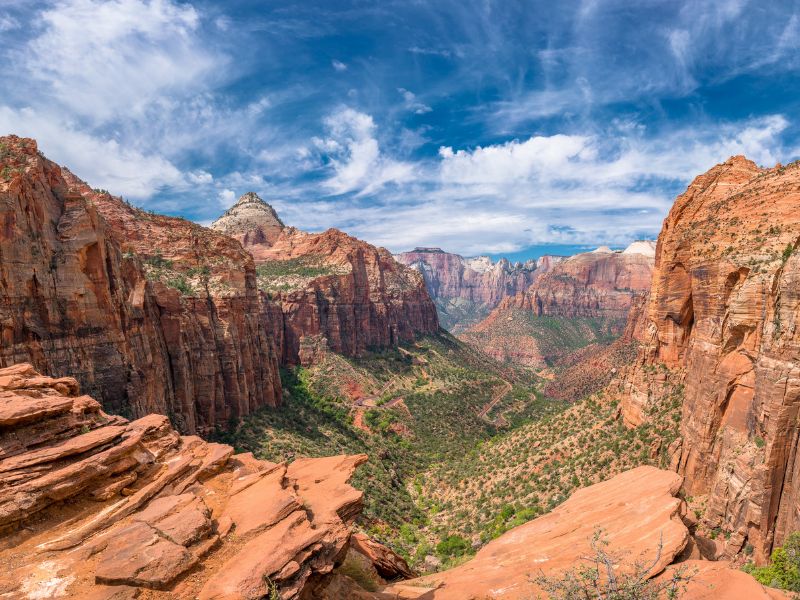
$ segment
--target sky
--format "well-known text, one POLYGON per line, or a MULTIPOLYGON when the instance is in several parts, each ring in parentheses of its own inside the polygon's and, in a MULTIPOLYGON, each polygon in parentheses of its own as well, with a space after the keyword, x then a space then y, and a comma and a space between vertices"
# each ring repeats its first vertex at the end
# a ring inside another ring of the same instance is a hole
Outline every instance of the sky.
POLYGON ((555 250, 625 245, 638 238, 655 238, 674 199, 695 176, 738 153, 768 167, 800 158, 800 2, 775 0, 559 0, 379 0, 226 1, 128 0, 0 0, 0 132, 37 138, 41 150, 95 187, 107 189, 142 207, 208 224, 247 191, 255 191, 274 206, 286 223, 315 232, 333 226, 395 252, 434 245, 466 255, 486 254, 522 259, 555 250))

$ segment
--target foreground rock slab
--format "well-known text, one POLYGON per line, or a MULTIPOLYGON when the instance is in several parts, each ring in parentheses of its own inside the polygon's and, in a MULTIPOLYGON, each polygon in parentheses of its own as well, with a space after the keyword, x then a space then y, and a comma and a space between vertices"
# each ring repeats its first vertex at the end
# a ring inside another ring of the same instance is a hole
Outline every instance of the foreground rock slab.
MULTIPOLYGON (((470 561, 453 569, 388 586, 373 597, 436 600, 476 600, 486 598, 512 600, 548 597, 532 580, 541 575, 556 576, 581 564, 584 556, 591 555, 590 541, 597 530, 601 530, 610 550, 624 562, 654 564, 649 575, 657 576, 684 551, 690 539, 689 531, 681 518, 686 505, 676 496, 683 479, 675 473, 644 466, 621 474, 607 481, 577 491, 563 504, 550 513, 510 531, 488 544, 470 561)), ((726 563, 708 563, 704 561, 690 561, 690 567, 697 569, 698 575, 684 599, 729 598, 724 595, 704 595, 709 589, 726 590, 734 584, 743 595, 733 598, 783 598, 780 592, 767 591, 750 576, 728 568, 726 563)))
POLYGON ((367 459, 363 455, 299 460, 290 466, 258 460, 248 454, 235 455, 230 447, 176 434, 165 416, 151 415, 132 422, 105 414, 95 400, 79 394, 75 379, 43 377, 27 364, 0 370, 0 565, 0 597, 17 599, 68 598, 112 599, 145 598, 259 599, 274 593, 283 600, 316 597, 348 550, 351 521, 360 513, 362 494, 347 484, 357 466, 367 459))

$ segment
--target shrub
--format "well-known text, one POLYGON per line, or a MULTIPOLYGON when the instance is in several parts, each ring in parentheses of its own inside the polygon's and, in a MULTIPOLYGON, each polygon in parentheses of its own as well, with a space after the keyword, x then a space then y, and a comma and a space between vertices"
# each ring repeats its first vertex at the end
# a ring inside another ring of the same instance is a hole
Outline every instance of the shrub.
POLYGON ((751 574, 756 580, 765 585, 800 593, 800 532, 793 532, 786 539, 783 546, 776 548, 772 553, 769 566, 757 567, 751 563, 744 566, 743 570, 751 574))
POLYGON ((439 556, 443 558, 457 557, 461 557, 470 549, 470 545, 468 541, 462 537, 457 535, 450 535, 438 543, 436 547, 436 551, 439 556))
POLYGON ((650 579, 651 572, 660 559, 664 542, 659 542, 655 559, 649 563, 638 561, 633 564, 631 569, 620 569, 620 557, 612 555, 607 551, 608 541, 603 538, 603 531, 597 530, 590 542, 592 555, 584 558, 587 564, 566 572, 557 577, 540 576, 532 580, 546 592, 551 600, 575 600, 579 599, 618 600, 675 600, 683 595, 692 576, 681 568, 674 569, 668 578, 661 578, 657 581, 650 579))

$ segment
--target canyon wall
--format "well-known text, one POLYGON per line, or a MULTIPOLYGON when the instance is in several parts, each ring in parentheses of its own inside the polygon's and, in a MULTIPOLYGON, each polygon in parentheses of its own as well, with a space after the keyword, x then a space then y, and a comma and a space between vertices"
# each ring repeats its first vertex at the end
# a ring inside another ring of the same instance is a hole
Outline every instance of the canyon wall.
POLYGON ((183 220, 150 214, 133 208, 103 192, 94 191, 39 153, 34 141, 12 136, 0 139, 0 259, 0 320, 3 340, 0 364, 7 365, 25 361, 56 375, 74 375, 89 392, 101 399, 106 410, 138 417, 153 412, 168 414, 184 432, 204 431, 263 406, 279 403, 278 352, 270 333, 274 328, 257 289, 253 259, 233 240, 183 220))
POLYGON ((642 334, 638 360, 619 381, 625 420, 631 425, 643 420, 649 400, 663 391, 665 381, 683 384, 684 394, 680 440, 673 450, 673 466, 685 476, 684 491, 697 501, 703 527, 715 535, 719 556, 731 556, 744 550, 761 562, 791 532, 800 529, 800 463, 797 459, 800 399, 800 223, 800 169, 797 164, 765 170, 743 157, 734 157, 696 178, 676 201, 659 235, 647 326, 642 334))
POLYGON ((504 299, 525 291, 536 279, 564 257, 547 256, 521 263, 511 264, 506 258, 494 263, 488 257, 466 258, 459 255, 445 252, 438 248, 417 248, 413 251, 394 255, 398 261, 417 270, 422 274, 429 293, 438 307, 443 326, 454 332, 462 331, 485 316, 504 299))
POLYGON ((370 348, 390 346, 439 329, 436 312, 420 274, 397 263, 388 252, 334 230, 315 235, 284 227, 274 211, 254 194, 247 194, 214 225, 220 232, 181 219, 159 215, 133 207, 103 190, 95 190, 39 153, 34 141, 11 136, 0 139, 0 258, 0 321, 3 338, 0 366, 25 361, 56 375, 71 374, 110 411, 135 417, 153 412, 164 413, 183 433, 207 432, 264 406, 276 406, 280 400, 279 363, 311 362, 322 345, 349 356, 360 355, 370 348))
MULTIPOLYGON (((588 364, 585 359, 600 355, 601 351, 597 344, 606 345, 624 332, 629 312, 638 304, 649 289, 653 266, 654 243, 639 240, 622 252, 614 252, 606 248, 573 256, 548 265, 546 271, 537 276, 526 290, 512 297, 507 297, 483 320, 460 333, 460 338, 498 360, 534 367, 579 365, 573 374, 575 381, 589 383, 595 369, 581 373, 581 365, 588 364)), ((599 369, 606 360, 615 360, 628 350, 619 345, 603 360, 595 361, 599 369)), ((564 392, 590 388, 581 383, 578 387, 566 386, 564 392)))
POLYGON ((388 347, 403 341, 411 341, 419 333, 435 333, 438 329, 437 313, 419 273, 398 263, 387 250, 375 247, 335 229, 319 233, 307 233, 292 227, 284 227, 271 207, 253 193, 247 193, 224 215, 212 224, 212 229, 241 239, 245 248, 255 259, 260 287, 280 307, 283 314, 283 360, 290 364, 312 361, 319 343, 348 356, 357 356, 374 347, 388 347))
POLYGON ((501 308, 518 308, 531 311, 537 316, 586 317, 599 317, 624 321, 636 296, 646 292, 650 286, 654 261, 652 247, 646 242, 639 241, 633 244, 623 252, 614 252, 604 247, 591 252, 574 255, 555 265, 524 292, 505 300, 500 304, 501 308))

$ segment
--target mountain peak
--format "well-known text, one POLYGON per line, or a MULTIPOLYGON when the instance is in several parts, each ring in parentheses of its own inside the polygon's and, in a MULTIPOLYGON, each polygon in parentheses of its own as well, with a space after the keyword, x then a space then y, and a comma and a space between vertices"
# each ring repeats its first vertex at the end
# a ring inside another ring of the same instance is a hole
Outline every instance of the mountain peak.
POLYGON ((267 203, 255 192, 250 191, 243 194, 233 206, 241 206, 247 204, 253 204, 262 205, 268 207, 271 209, 273 208, 267 203))
POLYGON ((219 218, 211 224, 211 228, 237 239, 245 246, 257 244, 273 244, 285 226, 274 209, 254 192, 250 191, 242 195, 236 203, 219 218))

